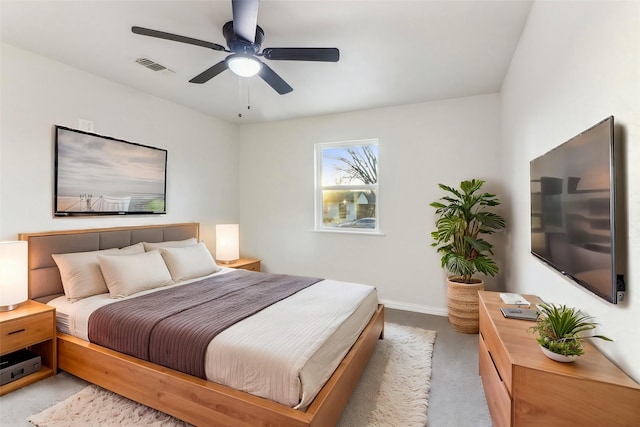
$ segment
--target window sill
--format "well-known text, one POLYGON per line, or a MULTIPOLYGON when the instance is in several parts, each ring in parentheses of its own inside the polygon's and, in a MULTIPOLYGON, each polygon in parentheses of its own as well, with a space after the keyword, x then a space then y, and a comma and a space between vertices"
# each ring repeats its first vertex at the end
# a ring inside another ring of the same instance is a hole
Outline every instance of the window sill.
POLYGON ((310 231, 321 233, 342 234, 352 234, 363 235, 384 236, 385 233, 378 231, 361 231, 354 229, 337 230, 331 229, 314 229, 310 231))

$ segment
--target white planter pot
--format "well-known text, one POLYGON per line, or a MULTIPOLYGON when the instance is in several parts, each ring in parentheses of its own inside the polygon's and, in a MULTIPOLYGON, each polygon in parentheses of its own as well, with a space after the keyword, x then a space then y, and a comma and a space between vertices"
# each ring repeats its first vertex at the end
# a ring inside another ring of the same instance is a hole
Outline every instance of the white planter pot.
POLYGON ((571 362, 575 361, 579 356, 575 355, 569 356, 562 355, 552 352, 544 347, 540 345, 539 347, 543 353, 544 354, 549 358, 555 361, 564 363, 571 362))

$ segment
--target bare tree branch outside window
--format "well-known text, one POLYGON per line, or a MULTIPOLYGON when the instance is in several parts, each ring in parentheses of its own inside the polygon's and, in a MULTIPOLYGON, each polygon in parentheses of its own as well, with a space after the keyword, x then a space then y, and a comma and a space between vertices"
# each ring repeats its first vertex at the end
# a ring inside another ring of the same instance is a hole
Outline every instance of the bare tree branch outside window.
MULTIPOLYGON (((339 182, 336 184, 350 184, 359 181, 364 184, 376 184, 378 179, 377 172, 377 167, 378 159, 372 145, 364 145, 345 148, 350 157, 342 156, 332 157, 343 164, 335 166, 338 171, 343 173, 337 174, 339 182)), ((369 206, 369 212, 365 215, 375 217, 376 195, 375 191, 363 191, 362 193, 367 199, 369 206)))
POLYGON ((343 163, 343 165, 337 165, 336 168, 339 171, 344 172, 344 174, 339 174, 340 180, 337 184, 347 184, 351 183, 355 180, 359 180, 366 184, 377 184, 377 156, 371 145, 365 145, 345 149, 350 157, 337 156, 333 158, 343 163))

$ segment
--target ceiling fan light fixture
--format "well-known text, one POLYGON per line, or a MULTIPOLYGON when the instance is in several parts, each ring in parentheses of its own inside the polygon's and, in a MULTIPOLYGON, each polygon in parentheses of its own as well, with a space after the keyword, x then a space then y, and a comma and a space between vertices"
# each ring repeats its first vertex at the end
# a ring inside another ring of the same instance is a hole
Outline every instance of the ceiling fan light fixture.
POLYGON ((227 65, 230 70, 236 74, 242 77, 250 77, 256 75, 260 70, 262 66, 261 62, 252 56, 235 54, 226 58, 227 65))

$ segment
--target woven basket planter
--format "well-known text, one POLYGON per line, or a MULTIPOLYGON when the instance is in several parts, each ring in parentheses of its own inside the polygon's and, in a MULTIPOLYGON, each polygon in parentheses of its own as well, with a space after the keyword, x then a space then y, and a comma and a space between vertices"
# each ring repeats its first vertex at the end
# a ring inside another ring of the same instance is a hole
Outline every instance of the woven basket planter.
POLYGON ((469 284, 454 282, 447 278, 447 299, 448 315, 449 321, 457 332, 475 334, 479 332, 479 300, 478 291, 484 290, 484 282, 480 281, 479 283, 469 284))

